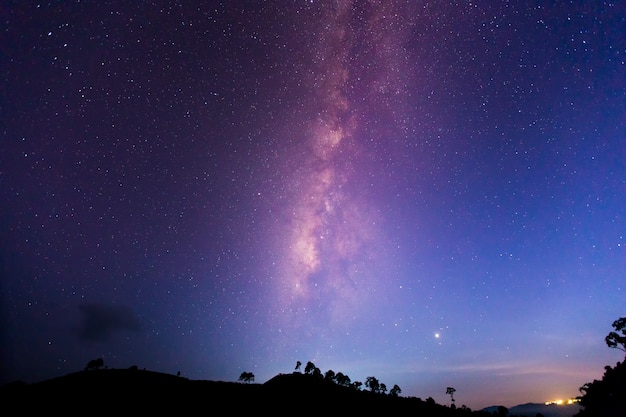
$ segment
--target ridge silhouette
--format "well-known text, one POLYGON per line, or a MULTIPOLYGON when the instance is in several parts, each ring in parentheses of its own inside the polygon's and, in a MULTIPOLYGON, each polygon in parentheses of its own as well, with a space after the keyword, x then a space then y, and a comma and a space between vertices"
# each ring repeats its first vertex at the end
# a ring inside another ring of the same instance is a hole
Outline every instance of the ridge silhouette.
MULTIPOLYGON (((254 383, 254 374, 247 372, 241 373, 240 382, 193 380, 180 376, 180 370, 176 375, 140 369, 135 365, 125 369, 100 369, 105 365, 101 357, 88 362, 84 370, 32 384, 16 381, 0 387, 0 400, 4 415, 46 413, 62 413, 68 416, 90 414, 100 415, 114 413, 130 414, 139 413, 173 413, 180 416, 213 411, 238 415, 257 413, 269 413, 275 416, 318 413, 322 415, 348 414, 417 415, 423 417, 471 416, 476 417, 510 416, 506 408, 500 406, 495 414, 484 410, 474 411, 464 406, 458 407, 437 404, 432 398, 402 397, 397 395, 401 388, 394 386, 394 393, 386 394, 376 377, 369 377, 365 385, 371 390, 360 390, 360 382, 347 385, 349 377, 329 370, 324 377, 312 362, 307 363, 304 373, 299 372, 301 362, 297 361, 296 370, 289 374, 279 374, 262 384, 254 383), (336 382, 338 374, 340 380, 344 385, 336 382)), ((580 389, 582 395, 578 397, 583 408, 576 416, 622 417, 626 415, 626 361, 617 363, 614 367, 606 366, 602 379, 584 384, 580 389)), ((614 332, 609 333, 605 341, 608 347, 626 351, 626 318, 622 317, 613 323, 614 332)), ((456 389, 448 387, 446 393, 452 397, 456 389)))
POLYGON ((424 400, 413 397, 398 397, 342 386, 327 380, 296 372, 289 374, 278 374, 263 384, 201 380, 194 380, 170 374, 146 370, 140 370, 133 366, 127 369, 104 369, 81 371, 31 384, 16 382, 0 387, 0 402, 5 409, 25 408, 30 412, 62 412, 66 415, 82 415, 93 410, 98 413, 121 412, 156 412, 171 411, 178 415, 197 414, 199 410, 221 410, 219 414, 226 413, 243 414, 265 412, 275 415, 292 415, 302 412, 324 415, 340 413, 366 413, 379 412, 387 415, 391 414, 409 412, 422 416, 459 416, 466 415, 492 417, 489 413, 451 408, 436 403, 431 398, 424 400))

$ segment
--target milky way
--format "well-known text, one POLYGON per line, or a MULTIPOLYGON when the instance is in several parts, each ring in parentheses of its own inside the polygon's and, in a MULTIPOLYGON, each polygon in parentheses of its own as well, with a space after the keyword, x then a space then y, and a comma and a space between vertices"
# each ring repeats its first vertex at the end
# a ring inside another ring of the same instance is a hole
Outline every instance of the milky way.
POLYGON ((359 145, 353 134, 358 127, 358 108, 351 103, 347 93, 356 76, 350 72, 351 52, 355 35, 350 29, 352 10, 350 3, 343 3, 322 11, 321 21, 325 22, 311 51, 313 64, 308 82, 312 84, 314 108, 310 115, 311 119, 300 139, 305 150, 302 165, 295 174, 295 195, 291 209, 290 234, 287 238, 287 264, 284 274, 290 288, 293 302, 300 304, 299 298, 317 294, 332 306, 337 298, 345 302, 354 297, 364 297, 366 269, 373 264, 373 238, 377 220, 371 216, 367 201, 360 201, 359 195, 368 191, 359 189, 367 184, 353 185, 356 173, 354 165, 360 162, 359 145))

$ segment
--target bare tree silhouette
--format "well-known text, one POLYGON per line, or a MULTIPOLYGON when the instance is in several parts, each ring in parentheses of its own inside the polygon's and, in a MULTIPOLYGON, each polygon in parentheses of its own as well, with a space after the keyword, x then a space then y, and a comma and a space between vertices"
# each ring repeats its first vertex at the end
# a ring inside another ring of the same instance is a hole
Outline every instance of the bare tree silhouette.
POLYGON ((456 391, 456 389, 452 387, 447 387, 446 390, 446 394, 449 395, 450 395, 452 404, 454 404, 455 401, 453 396, 456 391))

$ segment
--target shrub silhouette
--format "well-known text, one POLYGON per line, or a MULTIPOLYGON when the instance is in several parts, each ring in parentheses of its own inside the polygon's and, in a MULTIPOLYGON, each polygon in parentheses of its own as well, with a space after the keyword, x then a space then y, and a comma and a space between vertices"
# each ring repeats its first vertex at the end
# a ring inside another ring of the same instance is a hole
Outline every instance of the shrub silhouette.
POLYGON ((85 368, 85 370, 89 370, 94 369, 96 370, 105 365, 102 358, 98 358, 89 361, 85 368))

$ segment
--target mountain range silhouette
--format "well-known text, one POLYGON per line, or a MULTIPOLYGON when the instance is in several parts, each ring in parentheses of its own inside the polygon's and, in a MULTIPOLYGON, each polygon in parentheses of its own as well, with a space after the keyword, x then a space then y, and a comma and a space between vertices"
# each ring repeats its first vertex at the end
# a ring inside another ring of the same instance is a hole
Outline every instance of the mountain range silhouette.
MULTIPOLYGON (((5 410, 19 410, 19 414, 59 412, 68 415, 124 413, 173 413, 177 415, 218 414, 250 415, 260 413, 275 415, 317 414, 322 415, 398 415, 409 414, 426 417, 467 416, 480 417, 493 417, 493 410, 471 410, 466 407, 454 407, 438 404, 431 398, 424 400, 414 397, 393 396, 341 386, 333 382, 304 373, 279 374, 262 384, 203 380, 193 380, 176 375, 140 369, 134 366, 127 369, 88 369, 43 381, 29 384, 17 381, 0 387, 0 400, 5 410)), ((553 414, 560 417, 568 414, 553 414)), ((536 413, 525 416, 535 417, 536 413)))

